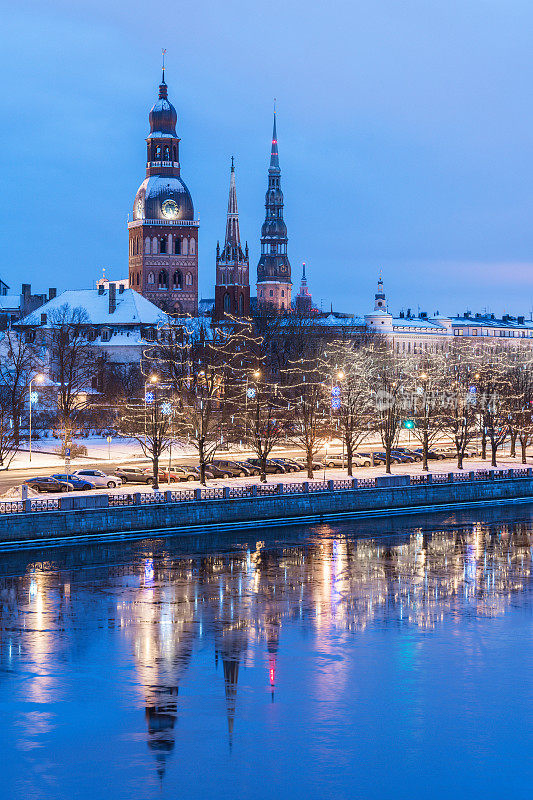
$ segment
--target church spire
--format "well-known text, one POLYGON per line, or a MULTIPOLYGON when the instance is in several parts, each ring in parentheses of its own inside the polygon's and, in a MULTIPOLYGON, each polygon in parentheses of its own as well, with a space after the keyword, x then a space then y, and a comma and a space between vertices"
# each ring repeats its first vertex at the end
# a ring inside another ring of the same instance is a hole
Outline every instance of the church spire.
POLYGON ((265 219, 261 232, 261 255, 257 269, 257 295, 258 305, 263 308, 272 308, 278 311, 287 312, 291 311, 291 268, 287 253, 287 230, 283 215, 284 202, 281 187, 281 170, 279 164, 277 132, 277 116, 274 108, 274 116, 270 163, 268 171, 268 184, 265 200, 265 219))
POLYGON ((233 155, 231 161, 230 184, 228 203, 227 216, 225 243, 225 247, 240 248, 240 239, 239 222, 237 201, 235 175, 234 160, 233 155))
POLYGON ((276 115, 275 100, 274 103, 274 112, 273 125, 272 142, 271 149, 270 170, 280 170, 279 161, 278 146, 276 124, 276 115))
POLYGON ((375 305, 374 310, 381 309, 385 311, 387 310, 386 296, 385 295, 383 282, 382 271, 380 270, 378 278, 377 291, 375 295, 375 305))
POLYGON ((221 252, 217 243, 216 262, 215 307, 214 312, 215 319, 219 319, 227 314, 237 317, 246 316, 249 312, 249 270, 248 249, 242 250, 240 236, 235 174, 234 157, 231 157, 230 183, 227 212, 225 243, 221 252))

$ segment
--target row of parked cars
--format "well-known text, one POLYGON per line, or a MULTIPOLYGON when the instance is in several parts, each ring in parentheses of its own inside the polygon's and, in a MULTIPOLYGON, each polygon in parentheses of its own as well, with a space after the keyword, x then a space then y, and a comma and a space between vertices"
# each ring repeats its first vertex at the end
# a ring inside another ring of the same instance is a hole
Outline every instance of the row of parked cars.
MULTIPOLYGON (((97 469, 81 469, 68 474, 58 473, 48 476, 28 478, 25 482, 34 491, 47 493, 90 490, 97 488, 115 488, 127 483, 151 485, 153 481, 152 467, 125 466, 117 469, 112 475, 97 469)), ((244 460, 215 459, 206 465, 205 474, 208 479, 219 478, 248 477, 260 475, 260 461, 257 457, 244 460)), ((160 483, 192 482, 200 480, 200 471, 198 467, 186 465, 175 465, 168 468, 160 468, 158 479, 160 483)), ((284 474, 307 470, 306 459, 294 458, 271 458, 266 461, 266 474, 284 474)), ((391 452, 391 460, 395 463, 408 463, 419 462, 423 460, 422 448, 395 447, 391 452)), ((359 452, 353 455, 353 467, 368 467, 372 465, 380 465, 386 463, 386 455, 384 450, 372 453, 359 452)), ((326 456, 321 460, 313 460, 313 470, 346 466, 346 459, 335 455, 326 456)), ((455 449, 451 448, 430 449, 427 456, 431 460, 442 460, 456 456, 455 449)), ((477 450, 470 449, 465 453, 466 457, 479 455, 477 450)))
POLYGON ((69 473, 58 473, 48 476, 39 476, 26 479, 24 483, 36 492, 55 493, 59 493, 71 491, 85 491, 97 488, 107 488, 111 489, 121 486, 123 482, 121 478, 117 475, 109 475, 98 469, 84 469, 69 473))

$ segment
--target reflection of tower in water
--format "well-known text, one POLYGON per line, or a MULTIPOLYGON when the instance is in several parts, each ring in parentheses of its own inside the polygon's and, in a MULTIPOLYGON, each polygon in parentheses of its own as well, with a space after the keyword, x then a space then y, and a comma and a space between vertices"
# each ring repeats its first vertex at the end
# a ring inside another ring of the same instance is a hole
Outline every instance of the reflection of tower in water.
POLYGON ((155 756, 158 775, 162 781, 165 772, 168 757, 175 747, 175 729, 178 718, 178 700, 179 684, 191 660, 196 628, 195 621, 194 598, 195 584, 187 574, 187 564, 183 563, 171 578, 158 581, 157 568, 154 573, 152 560, 147 558, 141 581, 142 585, 136 592, 132 602, 123 604, 122 611, 122 623, 133 640, 137 677, 141 688, 145 709, 149 748, 155 756))

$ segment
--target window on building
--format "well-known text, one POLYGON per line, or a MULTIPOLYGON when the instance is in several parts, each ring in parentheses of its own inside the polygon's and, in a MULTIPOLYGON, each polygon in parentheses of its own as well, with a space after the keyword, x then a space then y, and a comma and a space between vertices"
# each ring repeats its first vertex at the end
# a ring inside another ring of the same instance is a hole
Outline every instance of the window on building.
POLYGON ((165 236, 162 240, 161 238, 159 245, 160 245, 160 253, 165 254, 167 253, 167 240, 165 236))
POLYGON ((244 314, 244 296, 241 294, 239 297, 239 312, 241 315, 244 314))
POLYGON ((168 287, 168 274, 166 270, 160 270, 158 276, 158 288, 163 289, 169 288, 168 287))
POLYGON ((285 291, 283 290, 281 290, 281 296, 284 297, 285 295, 285 291))
POLYGON ((191 273, 189 271, 186 275, 186 281, 185 281, 187 286, 192 286, 193 284, 193 278, 191 273))
POLYGON ((223 304, 224 312, 229 313, 231 310, 231 299, 229 293, 226 292, 224 296, 223 304))
POLYGON ((149 272, 148 276, 147 281, 148 284, 153 285, 155 281, 155 277, 153 272, 149 272))
POLYGON ((182 273, 178 270, 174 272, 173 279, 173 287, 177 289, 182 289, 183 284, 182 281, 182 273))
POLYGON ((189 252, 191 255, 195 254, 195 250, 196 244, 194 237, 190 239, 189 248, 189 252))
POLYGON ((271 298, 272 296, 273 298, 273 293, 274 295, 272 288, 269 293, 271 298))
POLYGON ((165 161, 169 161, 170 159, 170 151, 168 146, 165 146, 164 151, 164 159, 165 161))
POLYGON ((108 328, 103 328, 101 332, 101 340, 104 342, 109 342, 111 338, 111 330, 108 328))
POLYGON ((157 161, 161 160, 161 147, 158 145, 156 148, 155 156, 155 160, 157 161))
POLYGON ((174 254, 179 255, 181 254, 181 240, 179 237, 175 237, 174 240, 174 254))

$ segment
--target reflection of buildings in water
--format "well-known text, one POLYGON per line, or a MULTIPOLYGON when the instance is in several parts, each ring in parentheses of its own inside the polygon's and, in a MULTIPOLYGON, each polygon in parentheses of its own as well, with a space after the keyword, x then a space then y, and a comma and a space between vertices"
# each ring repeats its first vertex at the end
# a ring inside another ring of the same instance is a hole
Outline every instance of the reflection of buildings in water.
POLYGON ((245 666, 264 670, 264 686, 274 700, 274 688, 279 685, 278 658, 283 649, 283 627, 293 625, 315 636, 319 651, 335 666, 316 676, 316 691, 325 697, 342 689, 345 665, 335 657, 343 649, 346 637, 371 625, 434 627, 447 618, 452 620, 462 615, 491 616, 505 613, 518 594, 529 588, 531 580, 531 525, 477 524, 427 533, 419 529, 400 537, 353 539, 328 526, 314 527, 304 544, 266 546, 260 542, 222 554, 184 557, 169 555, 167 542, 164 550, 123 566, 98 566, 98 573, 56 573, 47 565, 32 565, 24 577, 0 579, 0 656, 4 667, 10 668, 16 659, 30 666, 32 679, 27 682, 28 699, 45 703, 59 695, 55 665, 68 657, 70 651, 97 636, 104 619, 111 628, 117 623, 131 645, 142 704, 145 710, 149 746, 157 760, 160 776, 175 742, 179 705, 179 692, 199 639, 210 640, 223 667, 225 713, 230 744, 236 731, 239 686, 245 666))

